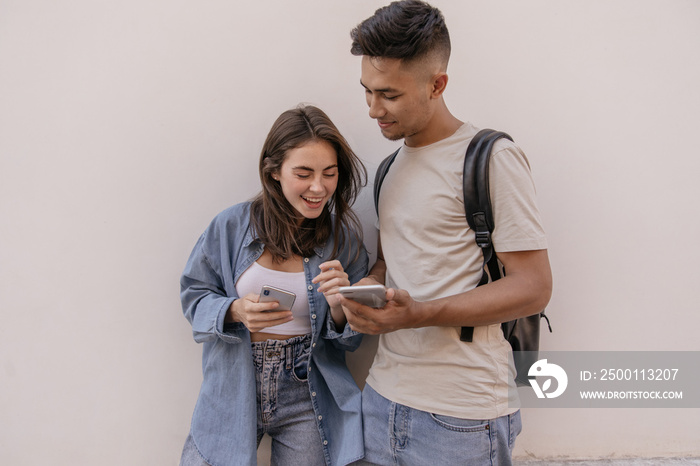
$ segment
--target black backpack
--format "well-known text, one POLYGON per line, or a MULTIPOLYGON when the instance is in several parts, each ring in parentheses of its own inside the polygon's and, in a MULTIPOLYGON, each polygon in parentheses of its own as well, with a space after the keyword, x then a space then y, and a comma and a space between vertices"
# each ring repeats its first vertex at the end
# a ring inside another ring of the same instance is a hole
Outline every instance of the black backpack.
MULTIPOLYGON (((501 270, 491 239, 491 234, 494 228, 493 214, 490 200, 489 183, 489 159, 494 142, 503 137, 513 141, 508 134, 489 129, 485 129, 478 132, 468 146, 465 157, 463 176, 463 190, 466 219, 470 227, 475 233, 476 242, 483 252, 483 273, 478 286, 489 283, 489 274, 492 281, 500 279, 506 272, 501 270)), ((516 384, 528 386, 528 369, 537 361, 539 346, 540 320, 545 317, 550 333, 552 330, 544 310, 539 313, 500 324, 504 335, 512 347, 515 365, 517 371, 516 384)), ((375 179, 374 190, 375 208, 378 214, 379 193, 382 183, 399 150, 398 150, 380 163, 375 179)), ((466 342, 472 342, 474 327, 462 327, 460 339, 466 342)))

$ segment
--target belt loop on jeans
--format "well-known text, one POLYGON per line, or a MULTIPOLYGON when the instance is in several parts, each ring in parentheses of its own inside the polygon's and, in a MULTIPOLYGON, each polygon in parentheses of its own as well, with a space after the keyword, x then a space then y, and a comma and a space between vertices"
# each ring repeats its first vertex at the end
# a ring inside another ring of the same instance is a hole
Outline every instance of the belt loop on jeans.
POLYGON ((293 359, 294 352, 293 349, 294 349, 294 345, 293 344, 289 344, 285 346, 286 362, 286 366, 287 370, 290 370, 293 366, 294 357, 293 359))

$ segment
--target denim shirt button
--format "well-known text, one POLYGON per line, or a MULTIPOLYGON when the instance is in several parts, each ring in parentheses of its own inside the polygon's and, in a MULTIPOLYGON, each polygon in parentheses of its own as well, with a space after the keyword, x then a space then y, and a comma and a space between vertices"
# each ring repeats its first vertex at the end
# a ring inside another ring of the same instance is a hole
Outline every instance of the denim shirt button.
POLYGON ((311 393, 312 397, 316 397, 316 392, 313 392, 311 393))
POLYGON ((312 319, 316 319, 317 315, 316 317, 316 314, 312 314, 312 319))
POLYGON ((326 445, 328 445, 328 441, 326 440, 324 440, 323 444, 326 445))
POLYGON ((304 262, 307 263, 309 262, 309 258, 304 258, 304 262))
POLYGON ((311 285, 309 285, 308 288, 308 290, 311 290, 309 291, 313 290, 313 286, 311 285))
POLYGON ((322 421, 322 417, 320 414, 318 417, 319 422, 321 419, 322 421))

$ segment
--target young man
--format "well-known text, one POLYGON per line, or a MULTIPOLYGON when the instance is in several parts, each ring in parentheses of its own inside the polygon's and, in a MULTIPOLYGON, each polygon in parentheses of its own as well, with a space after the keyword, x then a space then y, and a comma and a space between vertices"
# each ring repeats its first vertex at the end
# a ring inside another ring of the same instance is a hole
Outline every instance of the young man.
POLYGON ((495 217, 494 246, 508 274, 498 281, 476 288, 482 273, 482 254, 465 219, 462 191, 462 171, 466 147, 479 129, 452 116, 442 97, 448 81, 446 71, 451 48, 448 32, 440 11, 418 0, 403 0, 380 9, 352 31, 352 53, 362 57, 361 77, 371 118, 376 119, 384 137, 405 141, 382 186, 379 205, 379 259, 361 284, 383 283, 388 287, 386 307, 376 310, 343 298, 344 310, 353 329, 365 333, 382 335, 363 395, 363 411, 366 464, 510 464, 514 441, 521 428, 513 366, 509 362, 510 346, 503 336, 499 323, 539 312, 547 305, 551 294, 551 276, 545 238, 535 200, 535 191, 526 156, 512 142, 501 139, 493 149, 490 165, 490 190, 495 217), (474 327, 473 342, 460 342, 460 327, 474 327))

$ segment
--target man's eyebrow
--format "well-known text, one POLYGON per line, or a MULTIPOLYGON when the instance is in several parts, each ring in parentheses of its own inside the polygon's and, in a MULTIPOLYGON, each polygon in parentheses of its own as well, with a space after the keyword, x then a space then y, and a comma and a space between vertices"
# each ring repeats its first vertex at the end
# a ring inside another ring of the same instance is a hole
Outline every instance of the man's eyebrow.
POLYGON ((397 90, 389 87, 385 88, 372 90, 370 89, 360 80, 360 83, 366 90, 374 92, 387 93, 394 93, 398 92, 397 90))

